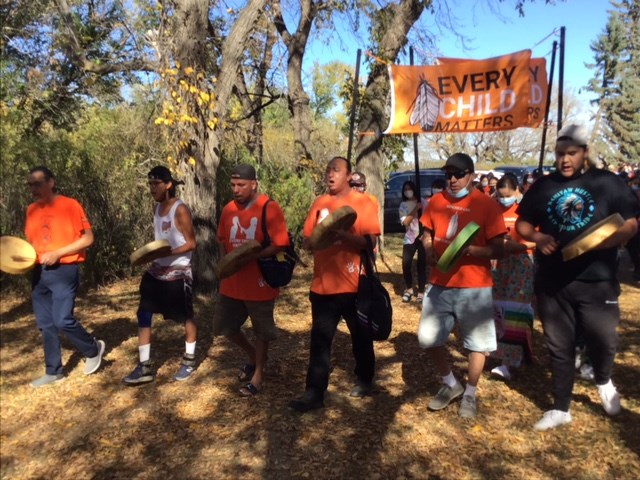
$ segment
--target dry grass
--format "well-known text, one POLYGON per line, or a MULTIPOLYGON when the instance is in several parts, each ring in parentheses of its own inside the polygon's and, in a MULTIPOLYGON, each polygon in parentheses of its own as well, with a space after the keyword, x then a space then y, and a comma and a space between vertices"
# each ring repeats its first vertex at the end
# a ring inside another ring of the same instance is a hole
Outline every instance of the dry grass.
MULTIPOLYGON (((347 397, 353 380, 349 335, 343 323, 335 338, 327 408, 303 416, 289 410, 287 402, 302 392, 308 353, 310 310, 307 298, 310 270, 301 269, 276 306, 280 337, 271 348, 268 380, 259 396, 249 399, 238 396, 237 367, 245 361, 225 340, 210 338, 211 307, 201 302, 197 311, 201 328, 198 349, 200 365, 194 378, 184 383, 171 382, 183 348, 181 327, 160 320, 156 322, 153 352, 159 372, 155 384, 129 389, 120 382, 137 360, 135 313, 138 298, 136 281, 125 282, 80 296, 76 313, 86 327, 108 343, 104 365, 96 375, 83 377, 81 357, 65 348, 66 381, 36 391, 27 384, 42 373, 42 348, 28 299, 3 294, 1 305, 1 477, 9 479, 135 479, 302 478, 325 479, 428 479, 640 479, 640 290, 628 282, 623 285, 620 346, 613 375, 623 397, 623 413, 611 420, 602 412, 595 386, 577 380, 572 407, 573 423, 554 432, 538 433, 530 427, 550 404, 548 362, 538 321, 534 337, 539 364, 521 369, 509 384, 483 377, 479 392, 480 417, 472 423, 458 419, 455 407, 436 413, 426 411, 428 401, 438 387, 431 367, 416 342, 419 306, 402 304, 398 238, 391 238, 384 263, 378 260, 383 280, 394 293, 395 322, 391 340, 376 344, 378 385, 374 396, 360 400, 347 397)), ((462 353, 451 341, 456 373, 460 376, 466 364, 462 353)))

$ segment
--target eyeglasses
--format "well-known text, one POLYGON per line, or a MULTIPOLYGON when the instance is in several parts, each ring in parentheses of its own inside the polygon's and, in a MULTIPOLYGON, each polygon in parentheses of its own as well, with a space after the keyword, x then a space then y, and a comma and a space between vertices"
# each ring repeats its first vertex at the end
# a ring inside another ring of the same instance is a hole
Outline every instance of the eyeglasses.
POLYGON ((453 171, 445 172, 445 177, 448 181, 449 180, 453 177, 457 179, 461 179, 471 172, 466 171, 453 171))

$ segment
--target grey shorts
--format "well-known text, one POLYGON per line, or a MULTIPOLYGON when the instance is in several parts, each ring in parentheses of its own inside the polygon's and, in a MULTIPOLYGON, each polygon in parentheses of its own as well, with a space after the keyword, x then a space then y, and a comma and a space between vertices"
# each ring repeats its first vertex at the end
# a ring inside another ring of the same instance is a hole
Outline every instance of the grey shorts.
POLYGON ((430 285, 425 292, 418 330, 418 338, 421 348, 430 348, 444 345, 456 322, 458 323, 464 346, 468 350, 474 352, 491 352, 497 350, 497 344, 493 310, 492 288, 448 288, 430 285))
POLYGON ((213 336, 230 335, 239 332, 248 317, 250 317, 255 335, 259 340, 266 341, 274 340, 277 336, 277 331, 273 314, 275 302, 274 300, 266 301, 246 301, 234 299, 223 295, 219 295, 213 319, 213 336))

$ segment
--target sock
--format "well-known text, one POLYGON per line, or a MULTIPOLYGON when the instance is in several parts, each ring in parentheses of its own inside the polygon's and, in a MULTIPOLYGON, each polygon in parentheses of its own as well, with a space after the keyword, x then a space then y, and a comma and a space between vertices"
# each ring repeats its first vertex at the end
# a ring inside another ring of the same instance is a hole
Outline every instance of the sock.
POLYGON ((463 395, 466 396, 470 396, 475 398, 477 387, 478 386, 473 386, 469 384, 467 384, 463 395))
POLYGON ((144 362, 149 361, 150 357, 150 348, 151 348, 150 344, 145 344, 147 345, 140 345, 139 348, 139 354, 140 362, 144 362))
POLYGON ((609 379, 608 382, 602 385, 598 385, 598 390, 600 390, 613 393, 614 392, 616 391, 615 387, 613 384, 611 379, 609 379))
POLYGON ((451 370, 446 376, 441 377, 443 383, 452 388, 455 387, 458 382, 452 372, 451 370))
POLYGON ((195 341, 191 343, 187 342, 185 342, 185 350, 186 354, 193 355, 195 355, 196 342, 195 341))

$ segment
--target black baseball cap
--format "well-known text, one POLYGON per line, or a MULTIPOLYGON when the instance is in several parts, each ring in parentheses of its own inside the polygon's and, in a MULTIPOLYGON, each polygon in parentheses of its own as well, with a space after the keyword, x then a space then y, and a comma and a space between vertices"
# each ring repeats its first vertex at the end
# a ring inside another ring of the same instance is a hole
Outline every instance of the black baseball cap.
POLYGON ((471 157, 464 153, 455 153, 446 160, 445 164, 442 168, 442 170, 452 169, 474 173, 474 163, 471 157))
POLYGON ((254 167, 250 165, 246 164, 239 164, 234 167, 231 172, 231 179, 253 180, 257 180, 256 171, 254 167))

